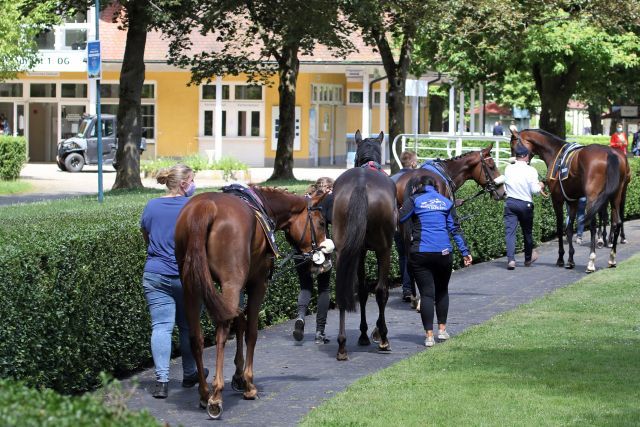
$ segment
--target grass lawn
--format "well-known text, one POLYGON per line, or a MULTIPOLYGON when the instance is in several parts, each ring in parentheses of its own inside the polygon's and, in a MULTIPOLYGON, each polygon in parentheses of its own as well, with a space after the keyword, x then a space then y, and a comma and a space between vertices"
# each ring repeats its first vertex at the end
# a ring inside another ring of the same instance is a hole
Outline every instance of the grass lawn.
POLYGON ((31 191, 33 186, 29 183, 21 180, 9 181, 0 180, 0 195, 6 195, 17 194, 31 191))
POLYGON ((530 426, 587 425, 640 425, 640 339, 640 255, 636 255, 613 270, 602 270, 570 286, 511 312, 498 316, 487 323, 470 329, 444 344, 440 344, 391 367, 360 380, 343 392, 310 413, 303 421, 303 425, 357 426, 362 425, 398 426, 437 425, 463 426, 470 425, 530 426))

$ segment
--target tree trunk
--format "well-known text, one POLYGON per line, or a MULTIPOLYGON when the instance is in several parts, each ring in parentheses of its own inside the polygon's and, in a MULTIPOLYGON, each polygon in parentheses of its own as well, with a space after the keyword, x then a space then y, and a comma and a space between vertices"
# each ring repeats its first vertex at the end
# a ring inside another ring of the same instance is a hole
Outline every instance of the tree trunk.
POLYGON ((436 95, 431 95, 429 98, 429 132, 441 132, 443 128, 443 115, 445 102, 443 97, 436 95))
POLYGON ((119 84, 119 102, 117 118, 118 123, 117 130, 118 145, 116 157, 118 165, 116 179, 112 189, 124 189, 139 188, 143 186, 140 177, 140 153, 138 149, 142 135, 141 110, 141 94, 145 76, 144 54, 146 43, 148 21, 149 17, 145 9, 145 2, 138 0, 134 0, 127 4, 128 27, 125 50, 119 84))
POLYGON ((277 148, 274 164, 274 170, 269 180, 284 179, 295 179, 293 172, 293 149, 296 130, 295 117, 295 104, 297 79, 299 71, 298 46, 285 46, 279 59, 279 83, 278 87, 279 95, 279 124, 277 148))
POLYGON ((541 68, 539 64, 535 64, 533 68, 533 75, 537 90, 541 100, 540 128, 556 135, 563 139, 566 137, 565 112, 569 101, 575 90, 579 72, 576 64, 570 64, 566 73, 559 75, 546 74, 541 68))
POLYGON ((589 104, 588 107, 588 114, 591 124, 591 135, 601 135, 603 132, 603 127, 602 123, 601 114, 602 109, 598 106, 589 104))
MULTIPOLYGON (((389 85, 388 99, 389 119, 389 133, 388 137, 389 151, 391 154, 391 170, 392 174, 400 170, 401 167, 396 160, 396 156, 393 155, 393 140, 399 135, 404 133, 405 91, 405 84, 411 62, 411 57, 413 45, 413 36, 415 33, 415 28, 405 28, 399 58, 396 64, 393 53, 385 34, 373 29, 372 34, 378 48, 386 72, 389 85)), ((396 149, 396 154, 399 159, 400 153, 399 145, 396 149)))

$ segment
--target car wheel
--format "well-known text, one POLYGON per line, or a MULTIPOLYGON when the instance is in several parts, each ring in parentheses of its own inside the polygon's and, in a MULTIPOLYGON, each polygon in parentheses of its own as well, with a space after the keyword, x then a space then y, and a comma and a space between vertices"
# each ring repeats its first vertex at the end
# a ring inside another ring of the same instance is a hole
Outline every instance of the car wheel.
POLYGON ((67 171, 66 167, 64 163, 65 162, 61 160, 57 160, 57 164, 60 170, 63 171, 67 171))
POLYGON ((64 163, 65 166, 68 172, 80 172, 85 164, 84 158, 81 154, 77 153, 71 153, 65 158, 64 163))

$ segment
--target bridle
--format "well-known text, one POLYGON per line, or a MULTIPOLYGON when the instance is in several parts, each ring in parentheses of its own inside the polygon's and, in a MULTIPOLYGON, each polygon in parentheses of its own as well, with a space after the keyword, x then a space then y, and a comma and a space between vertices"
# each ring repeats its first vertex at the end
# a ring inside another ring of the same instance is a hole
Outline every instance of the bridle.
MULTIPOLYGON (((497 189, 503 183, 497 183, 491 175, 489 167, 486 162, 486 158, 480 152, 480 157, 481 169, 485 177, 485 183, 478 192, 471 197, 463 200, 458 207, 469 201, 473 200, 478 197, 486 193, 497 195, 497 189)), ((467 219, 468 217, 463 218, 467 219)))

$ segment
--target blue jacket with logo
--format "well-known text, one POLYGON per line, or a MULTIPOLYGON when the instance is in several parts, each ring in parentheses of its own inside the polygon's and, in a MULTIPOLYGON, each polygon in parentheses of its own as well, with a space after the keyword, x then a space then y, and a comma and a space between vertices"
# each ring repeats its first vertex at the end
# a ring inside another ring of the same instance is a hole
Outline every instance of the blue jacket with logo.
POLYGON ((449 237, 450 233, 463 256, 469 255, 469 250, 462 235, 460 227, 454 218, 454 205, 450 200, 440 194, 431 186, 425 186, 424 191, 413 194, 403 205, 400 211, 400 222, 404 223, 411 218, 413 219, 411 252, 435 252, 442 253, 451 252, 452 248, 449 237))

